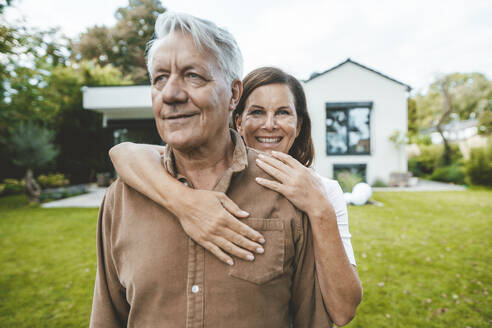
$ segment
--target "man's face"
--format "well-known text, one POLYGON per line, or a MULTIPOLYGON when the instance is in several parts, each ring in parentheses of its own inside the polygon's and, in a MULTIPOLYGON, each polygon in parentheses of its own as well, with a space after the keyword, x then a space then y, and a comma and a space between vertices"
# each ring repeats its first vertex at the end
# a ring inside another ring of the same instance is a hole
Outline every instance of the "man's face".
POLYGON ((227 83, 223 73, 219 68, 214 57, 207 53, 198 49, 191 38, 187 35, 176 31, 158 42, 151 68, 152 72, 152 105, 158 131, 162 139, 172 147, 178 150, 192 150, 208 144, 213 144, 217 137, 222 137, 228 126, 228 113, 231 108, 231 86, 227 83))

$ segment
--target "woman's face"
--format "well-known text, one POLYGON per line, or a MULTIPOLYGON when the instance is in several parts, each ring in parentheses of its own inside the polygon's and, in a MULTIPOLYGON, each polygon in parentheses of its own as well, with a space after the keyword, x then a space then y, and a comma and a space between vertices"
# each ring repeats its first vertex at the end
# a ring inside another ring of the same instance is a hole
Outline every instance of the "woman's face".
POLYGON ((273 150, 285 153, 289 151, 300 131, 301 123, 297 116, 295 106, 295 99, 287 84, 271 84, 256 88, 249 96, 246 101, 244 110, 241 116, 236 118, 236 125, 239 133, 243 138, 248 146, 261 151, 269 152, 273 150))

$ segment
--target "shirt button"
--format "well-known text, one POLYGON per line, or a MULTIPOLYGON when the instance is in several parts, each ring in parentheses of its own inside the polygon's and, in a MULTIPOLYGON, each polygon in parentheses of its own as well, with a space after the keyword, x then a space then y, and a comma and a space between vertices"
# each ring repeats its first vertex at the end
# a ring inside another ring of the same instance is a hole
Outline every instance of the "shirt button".
POLYGON ((200 289, 198 285, 193 285, 191 290, 193 294, 194 293, 198 293, 200 289))

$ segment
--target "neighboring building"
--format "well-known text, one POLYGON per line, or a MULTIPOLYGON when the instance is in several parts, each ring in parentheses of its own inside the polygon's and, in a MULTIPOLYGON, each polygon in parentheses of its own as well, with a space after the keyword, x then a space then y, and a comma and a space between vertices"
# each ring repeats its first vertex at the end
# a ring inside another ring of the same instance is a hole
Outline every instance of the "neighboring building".
MULTIPOLYGON (((460 121, 461 120, 456 119, 447 124, 443 125, 442 129, 444 136, 448 141, 453 142, 458 142, 472 138, 478 134, 478 119, 472 119, 460 121)), ((442 137, 435 127, 431 127, 431 128, 421 131, 421 134, 425 135, 429 135, 433 144, 439 144, 443 142, 442 137)))
MULTIPOLYGON (((371 184, 378 179, 387 183, 391 172, 407 172, 407 161, 405 149, 392 143, 388 138, 396 131, 407 132, 407 93, 411 90, 409 86, 349 59, 342 63, 322 73, 314 75, 304 83, 308 107, 312 122, 312 134, 316 152, 314 167, 322 175, 332 178, 337 171, 348 170, 359 173, 371 184)), ((150 86, 117 86, 113 87, 83 87, 83 108, 103 113, 103 125, 111 130, 114 138, 114 144, 124 141, 155 143, 161 142, 154 126, 150 95, 150 86)))
MULTIPOLYGON (((449 123, 442 126, 442 130, 445 138, 450 142, 457 144, 466 161, 469 159, 471 149, 474 148, 485 147, 487 144, 487 136, 479 135, 479 121, 473 117, 467 120, 454 119, 449 123)), ((432 127, 421 131, 421 134, 425 135, 429 135, 433 144, 439 144, 443 143, 442 137, 435 127, 432 127)))

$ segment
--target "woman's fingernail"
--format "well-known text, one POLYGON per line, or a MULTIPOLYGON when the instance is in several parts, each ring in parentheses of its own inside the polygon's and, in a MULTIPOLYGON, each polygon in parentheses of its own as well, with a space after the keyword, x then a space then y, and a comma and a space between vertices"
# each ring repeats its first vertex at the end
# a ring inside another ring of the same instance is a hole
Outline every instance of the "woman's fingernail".
POLYGON ((259 239, 259 242, 262 244, 266 243, 265 242, 265 240, 263 237, 259 239))
POLYGON ((256 249, 257 253, 263 254, 264 253, 264 249, 260 247, 259 247, 256 249))
POLYGON ((254 256, 250 254, 248 256, 247 254, 247 258, 249 261, 253 261, 254 260, 254 256))
POLYGON ((233 264, 235 263, 231 260, 227 260, 227 264, 231 266, 235 265, 233 264))
POLYGON ((240 213, 240 214, 245 216, 249 215, 249 213, 245 211, 241 210, 240 213))

